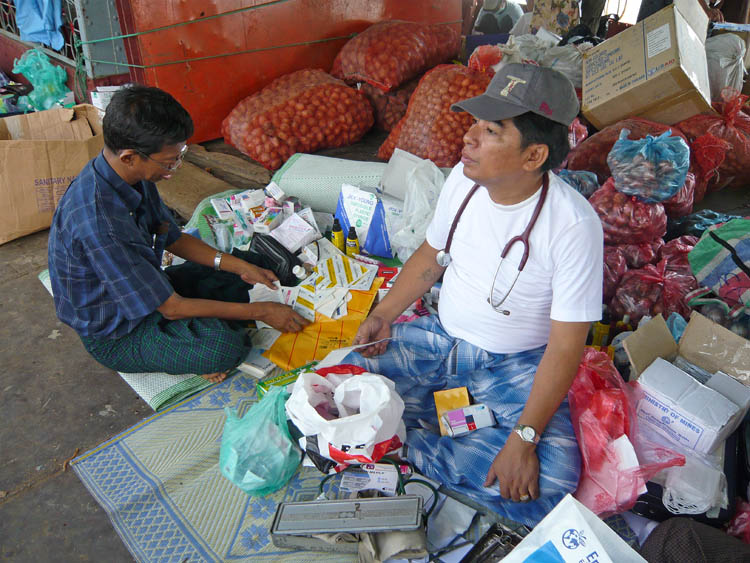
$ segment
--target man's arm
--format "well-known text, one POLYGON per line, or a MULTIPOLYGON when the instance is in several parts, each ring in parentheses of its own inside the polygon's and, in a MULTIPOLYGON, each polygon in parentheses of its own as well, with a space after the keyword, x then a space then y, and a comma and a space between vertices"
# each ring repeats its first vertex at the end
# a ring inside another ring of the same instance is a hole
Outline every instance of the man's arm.
MULTIPOLYGON (((189 234, 183 233, 174 243, 167 247, 168 251, 186 260, 209 267, 214 267, 214 260, 217 250, 189 234)), ((221 270, 239 275, 247 284, 262 283, 275 290, 273 283, 277 278, 271 271, 258 267, 236 257, 225 253, 221 260, 221 270)))
MULTIPOLYGON (((548 345, 536 372, 529 397, 520 417, 515 423, 532 426, 540 436, 568 392, 577 372, 590 325, 588 322, 563 322, 552 320, 548 345)), ((497 454, 488 474, 485 486, 490 486, 496 479, 499 483, 501 495, 506 498, 511 498, 515 501, 526 495, 537 498, 539 494, 538 476, 539 472, 539 464, 534 444, 523 441, 514 431, 509 437, 503 449, 497 454)))
MULTIPOLYGON (((385 297, 373 310, 360 327, 354 341, 355 344, 364 344, 390 337, 390 326, 397 317, 410 305, 430 289, 442 275, 446 268, 438 265, 436 258, 438 251, 425 241, 407 261, 403 267, 394 284, 385 297)), ((385 342, 360 350, 365 357, 379 354, 385 351, 387 343, 385 342)))

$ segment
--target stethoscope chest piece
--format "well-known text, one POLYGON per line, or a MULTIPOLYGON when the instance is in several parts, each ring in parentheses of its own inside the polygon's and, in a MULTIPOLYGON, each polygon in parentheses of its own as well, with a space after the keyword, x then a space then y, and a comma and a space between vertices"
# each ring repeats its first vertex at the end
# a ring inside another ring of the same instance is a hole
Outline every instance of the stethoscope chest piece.
POLYGON ((451 262, 451 258, 449 253, 444 250, 440 250, 436 256, 436 260, 439 266, 444 267, 448 267, 451 262))

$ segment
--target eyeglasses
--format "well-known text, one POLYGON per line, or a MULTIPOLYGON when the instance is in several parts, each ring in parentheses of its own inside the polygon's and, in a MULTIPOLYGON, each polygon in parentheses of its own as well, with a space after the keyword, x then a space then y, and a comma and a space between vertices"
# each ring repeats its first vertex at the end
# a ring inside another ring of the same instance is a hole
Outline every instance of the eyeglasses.
POLYGON ((188 151, 188 147, 186 144, 181 150, 174 163, 168 166, 154 159, 150 156, 140 151, 137 151, 140 155, 152 161, 168 172, 173 172, 177 170, 182 164, 184 160, 185 155, 188 151))

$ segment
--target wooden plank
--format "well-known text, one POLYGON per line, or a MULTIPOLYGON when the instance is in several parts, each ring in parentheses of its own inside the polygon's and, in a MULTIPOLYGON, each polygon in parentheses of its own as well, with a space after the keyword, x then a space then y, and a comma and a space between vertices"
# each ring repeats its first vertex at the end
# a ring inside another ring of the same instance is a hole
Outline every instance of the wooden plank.
POLYGON ((241 189, 258 188, 264 188, 270 181, 272 174, 260 165, 236 156, 222 152, 209 152, 202 145, 191 144, 184 158, 189 162, 212 174, 212 175, 241 189))
POLYGON ((186 220, 190 219, 194 211, 200 202, 207 197, 221 192, 239 188, 216 177, 195 165, 185 162, 181 167, 177 169, 172 178, 158 182, 157 187, 161 197, 166 205, 177 212, 179 216, 186 220))

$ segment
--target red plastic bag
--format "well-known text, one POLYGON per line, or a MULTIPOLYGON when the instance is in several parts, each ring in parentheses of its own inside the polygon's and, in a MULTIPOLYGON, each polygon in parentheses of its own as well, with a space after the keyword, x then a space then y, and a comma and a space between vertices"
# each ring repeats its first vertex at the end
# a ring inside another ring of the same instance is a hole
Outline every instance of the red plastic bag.
POLYGON ((646 481, 665 468, 686 463, 684 456, 663 447, 651 443, 641 437, 638 432, 635 406, 643 393, 637 383, 625 384, 607 354, 587 347, 584 352, 576 377, 568 393, 572 421, 582 456, 582 473, 575 496, 581 502, 598 515, 603 517, 622 512, 633 507, 646 481), (628 448, 626 440, 630 443, 638 460, 638 466, 629 466, 618 452, 628 448))
POLYGON ((457 55, 460 47, 460 37, 458 33, 446 25, 414 23, 394 20, 376 23, 346 43, 337 56, 333 64, 332 75, 348 82, 366 82, 386 92, 441 63, 447 62, 457 55))
POLYGON ((498 64, 502 60, 504 53, 497 45, 479 45, 474 51, 470 57, 467 65, 470 69, 489 74, 492 77, 495 73, 493 66, 498 64))
POLYGON ((406 112, 410 98, 419 83, 419 78, 416 78, 386 93, 377 88, 366 83, 362 85, 361 89, 366 95, 370 101, 374 109, 375 117, 375 125, 382 130, 390 132, 404 116, 406 112))
POLYGON ((629 269, 637 269, 649 264, 656 262, 660 248, 664 245, 664 239, 658 238, 653 241, 636 244, 621 244, 616 246, 623 252, 629 269))
POLYGON ((683 186, 674 196, 663 202, 664 207, 668 218, 676 218, 685 216, 690 214, 693 209, 696 184, 696 179, 694 173, 688 172, 683 186))
POLYGON ((709 133, 729 143, 731 148, 727 151, 725 159, 718 168, 718 177, 709 183, 709 191, 714 191, 723 187, 743 187, 747 181, 747 172, 750 168, 750 115, 742 111, 744 105, 749 97, 731 89, 721 93, 725 101, 713 104, 714 108, 721 114, 700 114, 680 122, 677 126, 681 128, 688 137, 692 141, 705 134, 709 133))
POLYGON ((750 544, 750 503, 742 501, 738 501, 736 511, 734 516, 728 527, 727 532, 730 535, 739 538, 745 543, 750 544))
POLYGON ((627 271, 627 263, 625 255, 621 249, 617 246, 604 246, 604 273, 603 302, 608 303, 612 298, 622 277, 627 271))
POLYGON ((659 251, 659 261, 666 260, 666 269, 672 271, 678 272, 689 276, 693 274, 688 260, 688 255, 698 241, 698 237, 690 235, 683 235, 664 244, 659 251))
POLYGON ((717 176, 719 168, 726 158, 727 151, 731 149, 730 143, 707 132, 691 142, 691 166, 690 171, 695 174, 696 180, 694 203, 702 201, 708 190, 709 183, 715 178, 712 184, 712 190, 722 186, 721 181, 717 176))
POLYGON ((661 237, 666 233, 667 219, 663 204, 659 203, 647 203, 639 201, 635 196, 628 196, 615 190, 613 178, 609 178, 589 199, 600 218, 603 227, 605 244, 616 244, 649 242, 661 237))
POLYGON ((657 265, 649 264, 640 269, 630 270, 624 275, 610 303, 610 309, 614 315, 621 318, 626 314, 629 315, 634 327, 644 315, 654 316, 661 313, 667 319, 671 313, 676 312, 685 318, 689 318, 690 310, 684 297, 699 286, 694 276, 666 269, 667 261, 662 259, 657 265))
POLYGON ((622 129, 629 129, 630 133, 627 138, 632 140, 641 139, 648 135, 657 136, 666 131, 671 129, 673 136, 678 136, 685 139, 684 134, 674 125, 666 125, 639 118, 632 118, 623 120, 605 128, 586 139, 571 151, 568 156, 568 168, 574 170, 586 170, 596 173, 601 184, 611 175, 607 160, 607 156, 618 139, 622 129))
POLYGON ((292 154, 299 152, 314 152, 321 149, 349 145, 359 140, 373 125, 372 109, 364 93, 355 90, 324 72, 316 69, 305 69, 280 77, 258 92, 239 102, 222 123, 222 134, 226 141, 270 170, 278 169, 292 154))
POLYGON ((389 160, 396 147, 423 158, 432 160, 439 167, 451 167, 459 162, 463 143, 463 137, 473 123, 473 117, 465 112, 452 112, 449 106, 459 101, 482 94, 489 83, 491 76, 460 65, 440 65, 424 75, 411 97, 405 116, 392 131, 380 148, 377 156, 384 160, 389 160))

